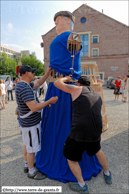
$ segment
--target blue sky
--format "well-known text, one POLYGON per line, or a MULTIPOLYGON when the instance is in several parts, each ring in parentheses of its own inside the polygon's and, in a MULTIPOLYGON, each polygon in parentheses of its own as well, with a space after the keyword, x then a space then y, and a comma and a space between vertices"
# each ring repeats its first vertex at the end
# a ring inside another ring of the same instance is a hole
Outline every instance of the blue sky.
POLYGON ((20 51, 23 50, 28 50, 36 53, 37 58, 43 62, 43 49, 39 46, 42 41, 41 35, 45 34, 55 26, 53 19, 54 14, 59 11, 63 10, 67 10, 72 12, 83 4, 86 4, 91 7, 101 12, 103 8, 103 13, 129 26, 128 19, 128 12, 129 4, 128 0, 123 1, 1 1, 1 44, 12 48, 20 51))

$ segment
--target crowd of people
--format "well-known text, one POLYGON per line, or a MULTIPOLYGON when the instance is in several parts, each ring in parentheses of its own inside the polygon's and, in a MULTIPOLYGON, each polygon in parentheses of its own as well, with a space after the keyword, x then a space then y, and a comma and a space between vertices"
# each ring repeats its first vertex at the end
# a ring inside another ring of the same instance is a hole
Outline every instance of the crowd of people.
MULTIPOLYGON (((41 97, 44 101, 45 99, 45 98, 48 86, 47 87, 47 82, 46 81, 39 87, 34 89, 34 91, 37 98, 38 96, 41 100, 41 97)), ((35 83, 37 81, 38 79, 38 78, 36 75, 34 78, 35 83)))
MULTIPOLYGON (((127 76, 123 76, 122 80, 120 75, 119 77, 118 75, 117 79, 112 82, 115 86, 114 90, 115 100, 119 100, 119 96, 121 93, 122 97, 121 101, 124 102, 128 102, 128 98, 129 86, 129 82, 128 84, 129 80, 129 75, 125 75, 127 76)), ((92 84, 94 84, 101 83, 103 86, 104 82, 102 79, 101 80, 99 74, 98 76, 92 76, 91 83, 92 84)))
POLYGON ((13 83, 10 78, 9 76, 6 81, 1 79, 0 80, 0 106, 1 104, 0 110, 5 109, 5 104, 8 104, 10 93, 11 95, 11 99, 13 102, 13 83))
POLYGON ((129 85, 129 75, 127 75, 123 77, 123 78, 122 80, 120 76, 119 75, 117 79, 113 81, 113 83, 115 86, 114 90, 115 100, 119 100, 119 95, 122 94, 122 102, 127 102, 128 100, 129 85))
MULTIPOLYGON (((13 100, 13 83, 10 78, 9 76, 6 81, 4 79, 0 79, 0 110, 5 109, 5 104, 8 104, 11 98, 12 102, 13 100)), ((40 87, 35 89, 34 90, 36 96, 37 98, 37 93, 39 93, 39 96, 40 98, 42 93, 43 95, 43 101, 45 98, 46 94, 48 86, 47 87, 47 83, 46 81, 42 84, 44 85, 41 85, 42 90, 40 93, 40 87)), ((20 78, 18 77, 16 77, 15 82, 15 88, 17 84, 20 80, 20 78)), ((34 79, 34 81, 37 80, 37 76, 35 76, 34 79)))

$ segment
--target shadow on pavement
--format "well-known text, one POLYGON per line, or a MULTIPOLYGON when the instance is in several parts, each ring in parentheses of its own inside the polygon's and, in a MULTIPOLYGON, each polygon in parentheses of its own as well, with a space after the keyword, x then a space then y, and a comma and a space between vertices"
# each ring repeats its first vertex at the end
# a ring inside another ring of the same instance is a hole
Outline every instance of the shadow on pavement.
MULTIPOLYGON (((88 181, 87 182, 89 186, 90 190, 90 193, 123 193, 127 193, 128 191, 128 130, 126 130, 122 132, 109 138, 110 139, 105 140, 101 143, 102 147, 102 149, 106 155, 108 163, 109 169, 112 173, 113 180, 113 184, 110 186, 105 184, 103 177, 103 173, 102 172, 96 177, 92 177, 92 180, 88 181)), ((58 186, 62 186, 62 193, 64 194, 77 193, 75 192, 69 191, 68 186, 68 185, 57 181, 48 179, 40 180, 40 181, 28 179, 26 174, 23 173, 24 160, 22 154, 21 137, 17 137, 19 138, 14 139, 15 143, 13 144, 12 145, 11 141, 5 143, 5 147, 7 144, 13 152, 7 154, 7 157, 5 153, 4 160, 6 159, 7 161, 1 165, 2 185, 3 186, 46 186, 52 186, 56 185, 58 186), (17 159, 14 158, 16 157, 17 159)), ((4 147, 4 142, 2 146, 4 147)))
POLYGON ((111 100, 109 101, 105 101, 105 107, 110 106, 119 106, 123 105, 124 102, 115 100, 111 100))

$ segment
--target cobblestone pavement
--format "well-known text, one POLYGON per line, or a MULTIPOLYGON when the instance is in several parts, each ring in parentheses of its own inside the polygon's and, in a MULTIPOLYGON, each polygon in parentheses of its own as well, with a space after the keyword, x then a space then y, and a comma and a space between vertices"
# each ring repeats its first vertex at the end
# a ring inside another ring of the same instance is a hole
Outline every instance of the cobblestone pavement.
MULTIPOLYGON (((91 194, 97 193, 108 194, 120 193, 125 194, 123 193, 129 194, 128 185, 128 153, 128 103, 121 102, 121 94, 119 102, 114 100, 113 90, 105 88, 103 89, 107 118, 108 116, 108 123, 109 127, 106 131, 102 133, 102 148, 105 153, 107 157, 109 169, 110 169, 112 173, 113 181, 112 185, 106 185, 104 180, 102 170, 97 177, 92 177, 91 181, 86 181, 89 186, 89 190, 91 194)), ((1 180, 2 186, 58 186, 62 186, 62 194, 69 194, 76 193, 69 190, 68 184, 64 184, 60 182, 53 180, 47 178, 39 181, 27 178, 27 175, 23 173, 23 169, 24 163, 22 151, 22 138, 20 133, 20 129, 17 122, 16 115, 14 114, 16 106, 16 102, 14 97, 14 101, 9 101, 5 109, 0 111, 1 125, 1 180)))

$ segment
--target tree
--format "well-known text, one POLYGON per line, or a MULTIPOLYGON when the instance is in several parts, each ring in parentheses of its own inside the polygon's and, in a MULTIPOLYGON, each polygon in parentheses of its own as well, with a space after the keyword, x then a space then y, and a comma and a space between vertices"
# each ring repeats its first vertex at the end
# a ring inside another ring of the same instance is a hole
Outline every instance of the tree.
POLYGON ((0 74, 9 75, 13 74, 11 75, 16 76, 16 68, 17 64, 16 60, 11 58, 10 56, 8 59, 6 53, 1 53, 1 57, 5 60, 3 61, 0 60, 0 74))
MULTIPOLYGON (((16 68, 18 64, 18 63, 15 58, 13 60, 10 56, 8 59, 6 53, 2 52, 4 53, 1 53, 0 66, 0 74, 3 75, 1 74, 7 75, 11 75, 12 73, 13 77, 16 77, 16 68), (4 59, 4 61, 1 60, 4 59)), ((20 60, 22 63, 22 65, 28 65, 32 67, 33 68, 35 68, 36 66, 37 70, 35 71, 35 75, 40 76, 38 75, 43 75, 44 73, 44 64, 38 60, 37 59, 34 52, 32 54, 28 56, 24 53, 22 57, 21 56, 20 60)))
POLYGON ((23 66, 24 65, 28 65, 32 67, 33 68, 37 68, 36 72, 35 70, 35 75, 37 76, 45 74, 44 73, 44 64, 38 60, 37 59, 34 52, 29 56, 28 56, 24 53, 20 60, 21 60, 23 66))

